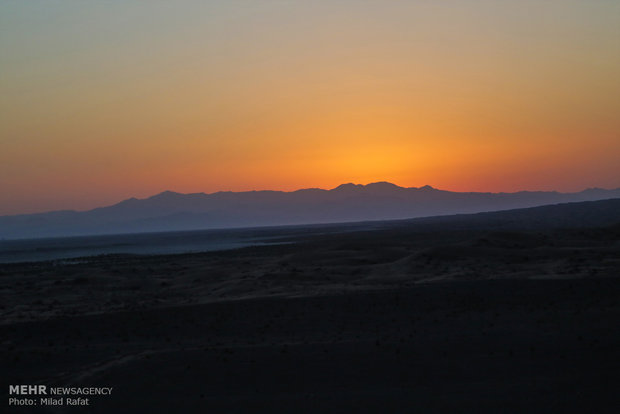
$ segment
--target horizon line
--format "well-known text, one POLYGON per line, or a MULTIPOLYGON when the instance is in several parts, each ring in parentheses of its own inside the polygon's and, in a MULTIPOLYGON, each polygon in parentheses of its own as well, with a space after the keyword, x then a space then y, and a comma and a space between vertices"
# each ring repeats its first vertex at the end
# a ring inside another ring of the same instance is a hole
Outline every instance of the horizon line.
POLYGON ((0 217, 21 216, 33 215, 50 213, 71 212, 87 212, 103 208, 111 207, 131 200, 144 201, 167 193, 186 196, 191 195, 203 195, 208 196, 223 193, 242 193, 265 192, 292 193, 310 190, 333 191, 346 186, 365 187, 378 184, 388 184, 394 187, 406 190, 431 190, 454 193, 469 194, 506 194, 529 193, 546 193, 569 194, 576 194, 591 190, 596 190, 611 191, 620 190, 620 187, 611 188, 595 187, 587 187, 579 191, 565 192, 554 190, 528 190, 528 189, 513 191, 456 191, 440 189, 427 184, 419 187, 412 186, 406 187, 387 181, 376 181, 365 184, 361 184, 350 182, 344 183, 328 189, 317 187, 306 187, 293 190, 257 189, 236 191, 228 190, 221 190, 210 192, 189 192, 185 193, 172 190, 164 190, 143 198, 131 197, 122 199, 119 201, 108 204, 82 210, 72 209, 45 210, 36 212, 0 214, 0 217))

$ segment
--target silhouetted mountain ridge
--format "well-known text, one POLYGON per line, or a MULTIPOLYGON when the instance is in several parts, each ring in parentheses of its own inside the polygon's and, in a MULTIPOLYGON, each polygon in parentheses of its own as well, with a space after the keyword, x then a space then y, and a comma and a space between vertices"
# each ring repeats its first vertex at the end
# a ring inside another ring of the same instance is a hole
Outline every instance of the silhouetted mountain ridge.
POLYGON ((347 183, 329 190, 310 188, 288 192, 267 190, 238 192, 223 191, 214 193, 198 193, 184 194, 168 190, 144 199, 131 198, 110 206, 97 208, 87 211, 57 211, 45 213, 0 217, 0 238, 29 238, 80 235, 244 227, 399 219, 504 210, 570 202, 620 198, 620 189, 610 190, 592 188, 576 193, 561 193, 553 191, 525 191, 510 193, 453 192, 436 189, 430 186, 405 188, 388 182, 377 182, 366 185, 347 183))

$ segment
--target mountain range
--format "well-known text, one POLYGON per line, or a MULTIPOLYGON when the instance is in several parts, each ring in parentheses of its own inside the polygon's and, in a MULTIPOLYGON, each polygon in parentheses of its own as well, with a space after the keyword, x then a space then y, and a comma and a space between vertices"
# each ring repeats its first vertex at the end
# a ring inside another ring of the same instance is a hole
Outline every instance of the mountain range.
POLYGON ((387 182, 378 182, 365 185, 355 184, 344 184, 329 190, 313 188, 289 192, 277 191, 260 191, 201 193, 184 194, 166 191, 145 199, 130 198, 117 204, 85 211, 66 210, 34 214, 0 216, 0 239, 12 239, 150 232, 307 224, 399 219, 504 210, 570 202, 587 201, 620 198, 620 188, 611 190, 593 188, 574 193, 563 193, 552 191, 524 191, 511 193, 455 192, 440 190, 429 186, 404 188, 387 182))

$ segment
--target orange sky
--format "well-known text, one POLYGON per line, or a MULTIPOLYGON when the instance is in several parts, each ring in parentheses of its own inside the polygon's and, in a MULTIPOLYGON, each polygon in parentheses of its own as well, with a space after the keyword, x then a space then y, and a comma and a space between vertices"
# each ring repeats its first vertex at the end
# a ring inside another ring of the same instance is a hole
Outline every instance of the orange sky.
POLYGON ((0 215, 68 208, 83 209, 110 204, 132 196, 146 197, 167 189, 182 192, 265 189, 331 188, 346 182, 366 183, 385 180, 404 186, 432 186, 456 191, 577 190, 592 187, 620 187, 620 3, 605 0, 504 2, 488 0, 429 2, 343 0, 307 2, 254 1, 204 2, 2 2, 0 12, 0 215))

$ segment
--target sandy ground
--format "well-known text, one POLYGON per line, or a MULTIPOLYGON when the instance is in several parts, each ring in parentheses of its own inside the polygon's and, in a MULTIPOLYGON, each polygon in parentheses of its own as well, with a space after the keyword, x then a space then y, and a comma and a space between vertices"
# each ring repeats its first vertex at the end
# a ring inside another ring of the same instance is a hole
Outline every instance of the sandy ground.
POLYGON ((616 412, 620 398, 620 227, 533 231, 473 229, 424 231, 402 228, 315 236, 289 244, 247 248, 234 251, 168 256, 108 256, 82 260, 0 265, 0 350, 2 357, 3 399, 8 400, 7 384, 45 384, 49 386, 112 386, 113 395, 92 397, 89 407, 10 407, 11 412, 184 412, 231 413, 266 412, 413 412, 430 413, 616 412))

